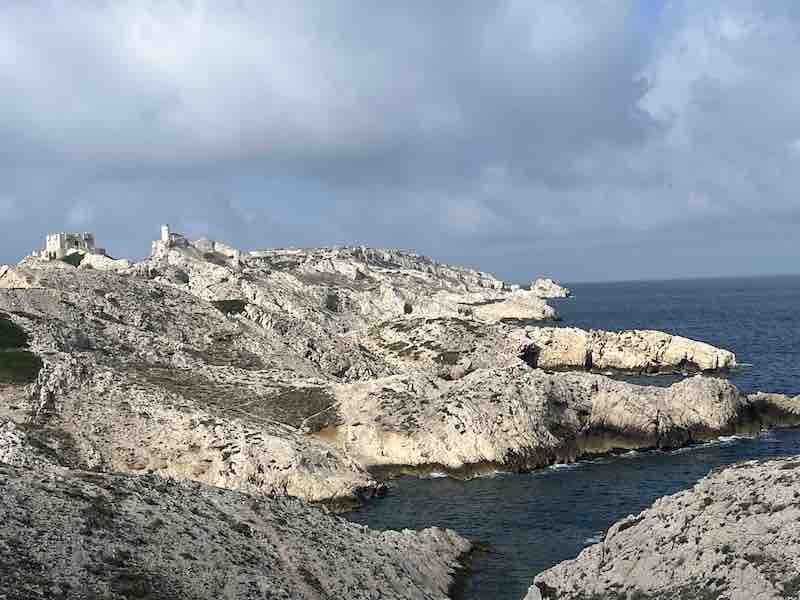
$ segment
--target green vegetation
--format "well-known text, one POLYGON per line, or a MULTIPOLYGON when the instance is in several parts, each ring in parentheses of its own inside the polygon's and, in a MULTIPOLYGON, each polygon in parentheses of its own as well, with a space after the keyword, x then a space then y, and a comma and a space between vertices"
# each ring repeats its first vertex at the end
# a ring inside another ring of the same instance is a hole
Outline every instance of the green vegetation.
POLYGON ((240 314, 244 312, 247 305, 246 301, 242 299, 229 299, 227 300, 212 301, 213 305, 224 314, 240 314))
POLYGON ((28 343, 28 336, 24 330, 12 322, 7 315, 0 313, 0 349, 19 348, 27 347, 28 343))
POLYGON ((43 365, 41 358, 30 352, 22 350, 5 350, 0 352, 0 383, 25 384, 35 382, 43 365))
POLYGON ((339 298, 336 293, 328 293, 325 300, 325 305, 326 309, 332 312, 341 312, 341 303, 339 298))
POLYGON ((85 255, 79 252, 75 252, 62 257, 60 260, 77 268, 81 263, 85 255))
POLYGON ((216 252, 207 252, 203 254, 203 258, 208 261, 219 266, 228 266, 227 258, 223 255, 216 252))
POLYGON ((35 381, 42 366, 42 361, 38 356, 24 349, 28 346, 29 339, 27 333, 10 319, 8 315, 0 313, 0 384, 26 384, 35 381))

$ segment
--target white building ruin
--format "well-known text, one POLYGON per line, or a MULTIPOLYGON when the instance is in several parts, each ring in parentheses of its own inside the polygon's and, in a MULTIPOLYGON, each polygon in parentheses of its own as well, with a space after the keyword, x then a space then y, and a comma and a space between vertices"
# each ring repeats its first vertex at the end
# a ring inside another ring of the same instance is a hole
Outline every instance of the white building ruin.
POLYGON ((89 232, 78 233, 62 232, 51 233, 46 236, 46 241, 44 250, 40 252, 40 257, 49 260, 57 260, 75 252, 87 254, 93 254, 106 255, 105 249, 96 247, 94 235, 89 232))
POLYGON ((242 255, 239 250, 221 242, 204 238, 190 242, 183 234, 172 232, 169 225, 161 225, 160 239, 152 241, 152 253, 154 256, 164 253, 170 248, 191 248, 204 254, 217 254, 224 258, 233 260, 238 264, 242 255))
POLYGON ((173 247, 180 247, 185 248, 189 246, 189 240, 183 235, 178 233, 172 232, 168 223, 161 226, 159 239, 152 242, 152 252, 154 255, 160 252, 163 252, 173 247))

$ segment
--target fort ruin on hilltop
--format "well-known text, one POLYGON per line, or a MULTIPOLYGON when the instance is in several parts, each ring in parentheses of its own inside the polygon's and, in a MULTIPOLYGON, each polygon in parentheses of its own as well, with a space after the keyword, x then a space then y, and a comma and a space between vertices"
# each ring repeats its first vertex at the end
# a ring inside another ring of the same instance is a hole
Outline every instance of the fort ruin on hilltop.
POLYGON ((88 254, 97 254, 106 256, 106 252, 104 248, 100 248, 95 245, 95 238, 93 233, 87 232, 80 233, 62 232, 51 233, 46 236, 45 247, 39 254, 41 258, 49 260, 56 260, 61 259, 70 254, 77 252, 88 254))
POLYGON ((240 260, 240 251, 222 242, 203 238, 191 242, 187 237, 182 234, 173 232, 168 224, 161 225, 160 238, 152 242, 152 255, 156 255, 164 252, 171 248, 192 248, 206 255, 211 254, 218 254, 228 259, 232 259, 236 261, 240 260))
MULTIPOLYGON (((73 254, 92 255, 108 257, 106 249, 96 246, 94 233, 89 232, 58 232, 46 234, 44 249, 33 253, 43 260, 61 260, 73 254)), ((228 259, 239 260, 241 255, 240 251, 222 242, 203 238, 191 242, 185 235, 171 231, 169 224, 163 224, 160 229, 160 237, 152 242, 152 254, 157 255, 166 252, 172 248, 191 248, 204 254, 216 254, 228 259)))

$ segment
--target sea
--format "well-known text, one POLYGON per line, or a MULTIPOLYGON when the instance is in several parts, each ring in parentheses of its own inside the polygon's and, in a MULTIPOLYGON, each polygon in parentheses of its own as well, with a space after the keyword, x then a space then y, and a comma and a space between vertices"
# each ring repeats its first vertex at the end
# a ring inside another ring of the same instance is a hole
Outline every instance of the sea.
MULTIPOLYGON (((629 514, 637 514, 658 498, 688 488, 714 468, 742 461, 800 454, 800 430, 768 430, 755 437, 725 437, 710 443, 671 452, 634 452, 567 465, 558 465, 527 474, 502 474, 471 480, 401 478, 391 481, 388 495, 348 515, 351 520, 381 529, 420 529, 434 525, 451 528, 481 545, 457 594, 459 598, 489 600, 522 600, 536 574, 562 561, 576 557, 584 547, 599 542, 610 525, 629 514)), ((708 279, 572 284, 574 297, 554 302, 562 317, 561 326, 615 330, 638 328, 657 329, 703 341, 734 351, 741 366, 727 376, 743 391, 768 391, 800 395, 800 276, 708 279)), ((636 382, 653 385, 669 385, 674 377, 642 376, 636 382)))

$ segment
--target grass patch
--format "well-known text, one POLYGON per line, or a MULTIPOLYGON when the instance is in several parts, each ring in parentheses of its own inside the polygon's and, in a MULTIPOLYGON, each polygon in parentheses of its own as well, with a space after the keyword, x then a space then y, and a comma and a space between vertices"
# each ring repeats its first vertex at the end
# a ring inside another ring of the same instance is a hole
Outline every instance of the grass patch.
POLYGON ((0 314, 0 349, 20 348, 27 347, 28 343, 28 336, 24 330, 11 321, 8 315, 0 314))
POLYGON ((74 252, 63 257, 58 260, 62 260, 61 261, 71 265, 71 266, 78 267, 81 263, 85 255, 79 252, 74 252))
POLYGON ((6 350, 0 352, 0 383, 19 384, 25 384, 35 382, 43 365, 41 359, 33 353, 22 350, 6 350))
POLYGON ((227 300, 212 301, 213 305, 224 314, 239 314, 244 313, 247 303, 244 299, 231 299, 227 300))
POLYGON ((206 252, 202 255, 204 259, 213 264, 224 267, 228 267, 227 257, 219 253, 215 252, 206 252))

